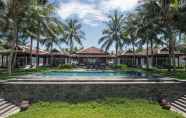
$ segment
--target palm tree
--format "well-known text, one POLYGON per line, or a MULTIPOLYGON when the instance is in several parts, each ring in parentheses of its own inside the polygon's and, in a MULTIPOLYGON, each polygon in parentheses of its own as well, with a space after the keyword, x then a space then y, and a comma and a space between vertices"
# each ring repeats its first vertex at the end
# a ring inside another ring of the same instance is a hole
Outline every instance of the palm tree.
MULTIPOLYGON (((37 39, 37 52, 39 52, 39 43, 40 39, 43 39, 44 35, 43 35, 46 30, 49 30, 47 25, 48 23, 48 17, 53 10, 53 6, 50 4, 46 4, 47 1, 29 0, 31 1, 19 0, 0 0, 0 12, 1 10, 0 17, 0 23, 3 24, 0 30, 2 34, 5 34, 5 36, 9 41, 10 52, 9 59, 8 70, 10 75, 12 72, 13 67, 16 57, 16 53, 14 53, 16 48, 16 43, 18 40, 20 34, 23 34, 31 39, 31 46, 32 44, 32 38, 37 39)), ((38 60, 37 62, 37 66, 39 64, 38 60)), ((36 59, 39 60, 39 57, 36 59)), ((29 49, 32 49, 32 45, 31 48, 29 49)))
POLYGON ((1 10, 0 17, 0 24, 2 24, 1 28, 0 29, 2 34, 5 34, 6 39, 9 40, 10 54, 9 53, 8 66, 8 72, 11 76, 13 67, 15 58, 16 60, 15 52, 14 54, 16 47, 16 42, 19 36, 18 37, 19 27, 21 19, 24 19, 24 14, 26 10, 28 3, 27 1, 21 0, 0 0, 0 12, 1 10))
MULTIPOLYGON (((160 0, 161 1, 145 1, 145 2, 138 10, 138 15, 142 18, 140 18, 137 20, 142 22, 138 22, 139 25, 137 29, 138 29, 138 36, 139 34, 142 39, 141 43, 144 44, 146 43, 147 49, 147 67, 148 69, 149 46, 150 43, 152 58, 153 61, 153 44, 163 44, 161 43, 164 41, 157 37, 162 35, 162 32, 164 36, 165 34, 167 38, 170 35, 167 35, 170 28, 167 28, 168 25, 167 24, 165 25, 164 21, 161 21, 167 18, 168 17, 164 17, 164 16, 167 11, 168 10, 165 10, 167 7, 165 3, 167 2, 164 1, 164 2, 160 0)), ((168 3, 166 4, 169 4, 169 1, 168 3)), ((168 1, 170 0, 165 0, 168 1)))
MULTIPOLYGON (((51 30, 49 26, 48 25, 49 23, 53 18, 49 16, 53 13, 54 9, 54 7, 50 4, 46 4, 47 1, 44 1, 32 0, 30 5, 29 10, 27 14, 28 21, 32 21, 31 22, 30 26, 29 23, 26 32, 30 37, 31 41, 30 52, 30 60, 32 60, 32 53, 33 39, 37 40, 36 41, 36 48, 37 52, 36 61, 36 67, 39 67, 39 50, 40 46, 39 46, 41 41, 45 39, 46 39, 46 32, 51 32, 51 30)), ((32 63, 33 62, 29 63, 32 64, 32 63)))
POLYGON ((157 5, 161 11, 160 14, 161 21, 164 26, 166 30, 165 32, 166 32, 165 34, 169 41, 168 40, 169 54, 169 62, 170 68, 173 64, 173 70, 175 75, 176 70, 175 55, 175 50, 176 34, 175 35, 176 31, 175 25, 177 21, 175 17, 179 10, 179 0, 159 0, 161 1, 157 2, 156 1, 157 5))
POLYGON ((136 63, 135 48, 137 45, 136 40, 137 42, 137 37, 138 39, 136 32, 138 28, 137 25, 138 20, 137 22, 136 18, 136 14, 129 14, 127 17, 127 18, 124 28, 124 34, 123 34, 126 40, 125 44, 123 45, 127 44, 127 46, 132 46, 133 58, 132 63, 135 67, 136 63))
POLYGON ((53 66, 53 56, 52 51, 54 47, 54 45, 58 46, 61 50, 61 43, 66 43, 64 40, 64 31, 62 22, 57 20, 58 19, 54 19, 54 21, 49 22, 48 26, 50 27, 48 31, 47 33, 46 31, 46 40, 45 38, 42 42, 42 44, 46 46, 47 49, 50 53, 50 65, 53 66))
MULTIPOLYGON (((124 15, 120 13, 120 12, 116 10, 113 15, 110 15, 108 16, 109 20, 110 21, 106 22, 106 27, 103 31, 102 33, 103 35, 102 39, 101 37, 98 43, 102 45, 101 48, 105 49, 107 51, 114 45, 116 56, 116 57, 118 56, 118 52, 122 49, 124 40, 123 32, 124 30, 124 15)), ((118 64, 119 59, 116 59, 116 63, 118 64)))
POLYGON ((75 20, 71 19, 69 20, 67 20, 65 25, 64 23, 64 36, 65 34, 64 38, 68 46, 69 44, 70 48, 70 53, 72 53, 73 49, 75 44, 78 44, 82 46, 82 42, 81 39, 85 39, 85 34, 82 30, 81 28, 82 28, 81 24, 77 21, 79 20, 75 20))

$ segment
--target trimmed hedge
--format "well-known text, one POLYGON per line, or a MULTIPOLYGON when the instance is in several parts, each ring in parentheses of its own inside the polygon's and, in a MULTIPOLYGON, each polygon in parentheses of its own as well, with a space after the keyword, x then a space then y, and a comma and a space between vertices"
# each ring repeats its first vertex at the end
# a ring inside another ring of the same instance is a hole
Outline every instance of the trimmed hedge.
POLYGON ((73 69, 74 68, 73 65, 69 64, 62 64, 64 65, 60 65, 59 64, 58 69, 73 69))
POLYGON ((119 69, 123 70, 128 68, 128 65, 124 64, 117 64, 119 65, 114 65, 113 64, 112 69, 119 69))

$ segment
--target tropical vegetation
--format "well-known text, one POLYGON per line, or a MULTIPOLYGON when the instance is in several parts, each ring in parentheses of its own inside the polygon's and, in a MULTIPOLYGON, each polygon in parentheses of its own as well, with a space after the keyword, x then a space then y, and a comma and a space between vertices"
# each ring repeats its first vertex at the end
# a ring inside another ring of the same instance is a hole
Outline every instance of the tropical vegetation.
POLYGON ((73 101, 67 102, 40 102, 32 105, 30 109, 25 112, 22 112, 15 115, 9 118, 61 118, 112 118, 183 118, 182 116, 176 113, 161 109, 161 107, 156 103, 151 102, 144 100, 132 100, 121 98, 108 98, 104 100, 99 100, 83 102, 77 102, 79 101, 71 102, 73 101))
MULTIPOLYGON (((142 48, 146 48, 146 59, 147 61, 146 68, 149 69, 149 61, 155 58, 148 55, 150 51, 153 56, 153 48, 163 46, 169 48, 169 65, 168 67, 169 71, 176 71, 176 67, 175 56, 176 46, 180 44, 180 42, 185 42, 185 34, 186 30, 185 23, 186 9, 180 4, 180 0, 143 0, 135 10, 131 12, 127 13, 123 13, 118 10, 113 11, 110 15, 108 15, 109 20, 105 23, 106 25, 105 29, 102 32, 103 35, 100 39, 98 43, 102 45, 100 46, 107 51, 114 46, 116 57, 123 51, 124 47, 131 48, 133 53, 133 60, 132 62, 135 67, 135 53, 138 49, 142 48)), ((0 28, 0 47, 2 50, 4 44, 6 45, 6 49, 9 49, 10 52, 8 58, 8 71, 10 76, 15 66, 17 45, 23 45, 30 44, 30 61, 32 58, 33 41, 37 41, 36 45, 37 53, 39 53, 40 45, 44 45, 50 54, 50 66, 53 66, 53 59, 52 50, 54 50, 56 46, 62 49, 60 44, 67 44, 70 48, 69 52, 72 53, 76 50, 78 44, 82 47, 82 39, 85 39, 85 34, 82 30, 81 22, 76 19, 69 19, 65 21, 61 21, 57 16, 55 12, 57 6, 49 1, 31 0, 27 1, 23 0, 0 0, 0 23, 2 24, 0 28)), ((37 56, 36 67, 39 68, 39 56, 37 56)), ((120 61, 116 58, 116 64, 120 61)), ((32 66, 32 60, 29 64, 32 66)), ((184 52, 183 48, 179 49, 184 52)))
MULTIPOLYGON (((3 44, 7 45, 8 48, 10 53, 8 59, 8 71, 11 76, 13 70, 15 66, 16 56, 16 51, 17 47, 16 46, 20 44, 24 45, 29 43, 30 45, 30 60, 32 60, 32 58, 33 40, 34 40, 38 43, 36 43, 37 54, 39 53, 40 45, 45 45, 45 46, 50 53, 51 54, 50 63, 51 67, 53 64, 53 58, 51 52, 54 47, 54 45, 57 45, 61 50, 60 44, 63 43, 69 45, 72 49, 75 41, 79 44, 82 44, 80 40, 84 37, 84 33, 81 30, 81 23, 77 22, 77 20, 70 19, 67 23, 65 23, 58 19, 55 14, 55 10, 56 6, 48 1, 46 0, 40 1, 42 0, 0 0, 0 24, 2 24, 0 28, 0 39, 3 44)), ((37 55, 36 67, 38 68, 39 66, 39 56, 37 55)), ((32 61, 30 63, 31 67, 32 65, 32 61)))
MULTIPOLYGON (((129 48, 132 46, 134 60, 135 60, 135 53, 135 49, 142 48, 140 47, 146 48, 146 64, 146 68, 149 69, 149 62, 150 58, 153 59, 153 56, 151 58, 149 55, 150 50, 152 54, 153 55, 153 48, 156 47, 163 46, 168 48, 169 50, 169 68, 168 66, 169 71, 173 70, 175 74, 176 69, 175 54, 176 50, 176 46, 179 45, 180 40, 185 40, 185 28, 183 25, 185 21, 185 15, 186 11, 184 7, 181 5, 181 1, 179 0, 145 0, 140 2, 140 4, 135 11, 133 11, 124 16, 116 11, 113 15, 109 16, 110 21, 106 22, 106 24, 107 28, 103 30, 103 36, 98 43, 102 43, 102 47, 106 49, 106 50, 110 48, 114 43, 115 45, 116 55, 119 49, 120 51, 126 44, 129 48)), ((134 62, 133 60, 133 65, 135 65, 135 61, 134 62)))

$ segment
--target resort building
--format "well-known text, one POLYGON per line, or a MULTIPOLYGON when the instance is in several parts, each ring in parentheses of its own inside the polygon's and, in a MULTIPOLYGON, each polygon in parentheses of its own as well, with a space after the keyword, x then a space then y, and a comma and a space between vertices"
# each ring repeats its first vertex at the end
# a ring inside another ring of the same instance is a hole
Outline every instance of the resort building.
MULTIPOLYGON (((168 67, 169 63, 169 50, 166 48, 155 48, 152 50, 150 49, 148 50, 149 64, 150 67, 154 67, 163 68, 168 67)), ((137 52, 134 53, 131 51, 130 50, 125 52, 119 56, 120 58, 120 63, 123 64, 127 64, 129 66, 133 66, 146 67, 147 59, 147 51, 145 48, 144 50, 137 52)), ((181 53, 180 51, 176 51, 175 54, 175 58, 177 67, 181 67, 185 65, 185 61, 186 55, 185 53, 181 53)))
MULTIPOLYGON (((98 48, 92 47, 84 49, 83 49, 76 52, 72 54, 70 54, 64 51, 53 50, 51 53, 48 52, 40 49, 38 53, 35 48, 32 51, 32 65, 35 66, 36 64, 36 58, 38 55, 39 59, 39 66, 48 66, 52 65, 53 66, 57 66, 65 64, 70 64, 81 67, 90 67, 94 68, 99 67, 103 67, 114 64, 116 59, 117 58, 117 63, 120 64, 125 64, 129 66, 131 66, 146 67, 147 59, 147 50, 144 49, 141 51, 133 53, 133 52, 129 50, 120 54, 118 57, 114 55, 104 51, 98 48)), ((149 57, 149 66, 152 67, 164 68, 168 67, 169 61, 169 50, 166 48, 154 48, 153 50, 149 49, 148 53, 149 57)), ((22 46, 17 46, 16 52, 16 61, 15 66, 18 67, 25 67, 31 63, 30 52, 30 47, 22 46)), ((175 52, 176 63, 177 67, 183 67, 185 64, 186 60, 186 54, 178 51, 175 52)), ((1 50, 0 53, 0 67, 7 67, 8 65, 8 56, 10 52, 9 50, 1 50)))
MULTIPOLYGON (((30 64, 31 59, 30 56, 31 56, 30 52, 30 48, 26 46, 17 46, 16 49, 16 53, 13 55, 16 56, 16 61, 15 66, 18 67, 25 67, 25 66, 30 64)), ((32 64, 35 65, 36 63, 36 58, 38 54, 39 58, 39 62, 40 62, 39 64, 40 66, 47 65, 48 61, 48 58, 47 58, 49 54, 48 53, 47 51, 39 50, 39 52, 36 51, 36 49, 33 49, 32 52, 32 64)), ((10 50, 8 49, 4 50, 0 50, 0 67, 3 67, 4 68, 8 66, 8 57, 10 53, 10 50)))
POLYGON ((75 59, 76 64, 78 64, 80 66, 97 65, 95 66, 105 66, 109 64, 113 63, 113 58, 115 57, 106 52, 100 49, 94 47, 90 47, 90 48, 83 49, 77 52, 72 55, 73 57, 73 62, 75 59))

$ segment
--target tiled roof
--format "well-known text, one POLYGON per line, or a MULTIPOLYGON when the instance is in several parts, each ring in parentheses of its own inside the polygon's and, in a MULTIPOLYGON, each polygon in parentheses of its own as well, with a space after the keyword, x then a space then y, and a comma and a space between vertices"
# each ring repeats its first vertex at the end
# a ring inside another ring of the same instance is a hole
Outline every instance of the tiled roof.
POLYGON ((98 48, 92 47, 84 49, 83 49, 77 52, 77 54, 108 54, 102 50, 98 48))
POLYGON ((69 56, 69 53, 64 50, 60 50, 60 51, 57 49, 53 49, 52 51, 52 55, 57 56, 69 56))
MULTIPOLYGON (((16 45, 17 53, 28 53, 26 54, 30 53, 30 47, 26 46, 19 46, 21 45, 17 46, 16 45)), ((38 55, 36 54, 40 55, 44 55, 48 54, 48 52, 40 49, 39 52, 39 54, 38 54, 36 49, 32 49, 32 55, 38 55)), ((10 53, 10 50, 8 49, 4 50, 1 50, 0 53, 10 53)))
MULTIPOLYGON (((30 47, 26 46, 18 46, 18 52, 21 52, 30 53, 30 47)), ((32 49, 32 53, 33 55, 37 55, 39 52, 39 55, 44 55, 48 54, 48 52, 40 49, 38 53, 37 54, 37 49, 32 49)))
MULTIPOLYGON (((169 50, 166 48, 153 48, 153 55, 165 55, 169 54, 169 50)), ((147 49, 143 49, 143 50, 139 52, 135 52, 135 55, 138 56, 146 56, 147 52, 147 49)), ((133 52, 131 51, 127 51, 123 53, 120 55, 123 56, 121 55, 125 56, 129 56, 133 55, 133 52)), ((151 55, 152 55, 152 52, 150 48, 149 47, 148 54, 151 55)), ((176 51, 175 54, 183 54, 178 51, 176 51)))

